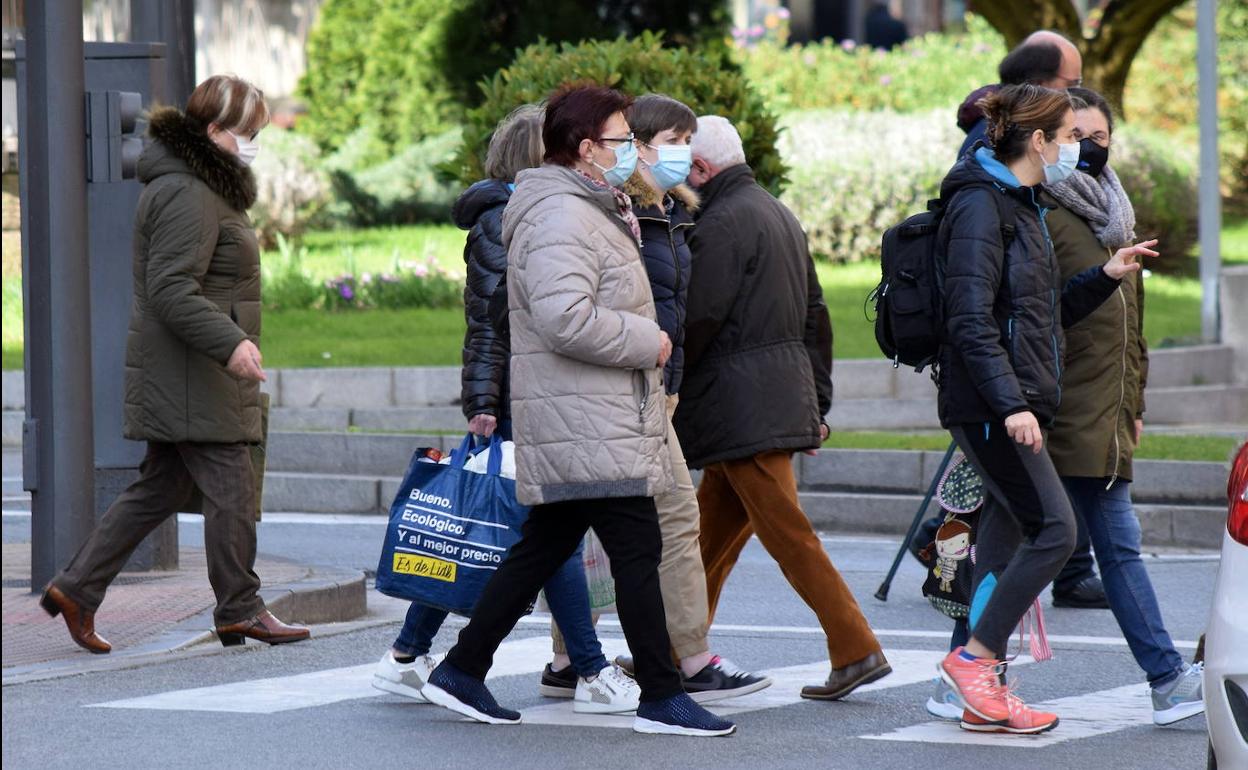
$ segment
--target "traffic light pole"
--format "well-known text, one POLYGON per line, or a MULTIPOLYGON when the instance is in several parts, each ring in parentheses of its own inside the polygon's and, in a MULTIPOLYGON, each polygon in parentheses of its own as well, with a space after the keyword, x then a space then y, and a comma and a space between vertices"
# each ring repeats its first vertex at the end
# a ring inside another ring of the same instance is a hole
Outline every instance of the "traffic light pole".
POLYGON ((26 47, 28 64, 21 127, 23 199, 23 278, 25 333, 25 370, 27 417, 23 427, 24 485, 32 494, 32 590, 38 590, 68 562, 94 526, 93 404, 91 374, 90 276, 87 245, 84 48, 82 0, 26 3, 26 47))

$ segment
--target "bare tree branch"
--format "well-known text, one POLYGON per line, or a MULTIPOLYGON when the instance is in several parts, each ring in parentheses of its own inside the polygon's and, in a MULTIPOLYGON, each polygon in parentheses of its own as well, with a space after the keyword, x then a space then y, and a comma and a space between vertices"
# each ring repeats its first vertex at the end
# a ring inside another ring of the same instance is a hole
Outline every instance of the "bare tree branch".
POLYGON ((1051 29, 1062 33, 1079 43, 1082 39, 1080 16, 1070 0, 981 0, 970 4, 970 10, 982 16, 1005 37, 1007 46, 1012 48, 1033 32, 1043 29, 1051 29))

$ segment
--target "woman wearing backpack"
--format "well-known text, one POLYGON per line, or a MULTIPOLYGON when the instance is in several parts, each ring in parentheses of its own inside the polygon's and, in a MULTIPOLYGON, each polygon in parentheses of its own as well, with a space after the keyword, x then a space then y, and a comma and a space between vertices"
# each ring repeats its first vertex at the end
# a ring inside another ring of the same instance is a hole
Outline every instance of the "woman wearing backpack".
POLYGON ((1063 285, 1046 222, 1050 207, 1041 202, 1042 183, 1054 184, 1074 173, 1079 154, 1074 111, 1083 105, 1064 92, 1033 85, 1008 86, 980 101, 989 122, 988 141, 958 161, 941 184, 941 199, 947 201, 943 304, 945 335, 939 358, 938 399, 940 419, 984 480, 986 497, 977 535, 976 577, 971 609, 971 638, 941 661, 940 675, 957 692, 965 709, 961 723, 966 730, 1036 734, 1057 726, 1057 715, 1028 709, 1003 680, 1008 637, 1047 584, 1057 575, 1075 545, 1075 522, 1070 500, 1044 447, 1043 427, 1052 423, 1060 398, 1062 325, 1077 322, 1114 293, 1123 277, 1141 267, 1136 260, 1153 242, 1117 251, 1108 261, 1080 273, 1063 285), (1014 221, 1003 222, 992 196, 1002 196, 1014 221))
MULTIPOLYGON (((1154 722, 1163 726, 1204 712, 1201 667, 1185 664, 1166 630, 1150 578, 1140 558, 1140 524, 1131 503, 1132 456, 1142 431, 1148 359, 1143 333, 1144 296, 1141 275, 1127 275, 1111 299, 1068 330, 1062 400, 1049 438, 1049 453, 1076 512, 1086 524, 1105 585, 1109 605, 1139 666, 1145 671, 1152 691, 1154 722)), ((1134 239, 1134 209, 1109 163, 1112 147, 1112 111, 1101 94, 1077 87, 1069 92, 1089 105, 1075 113, 1080 140, 1079 172, 1046 189, 1059 204, 1048 219, 1063 280, 1101 262, 1109 251, 1128 244, 1134 239)))

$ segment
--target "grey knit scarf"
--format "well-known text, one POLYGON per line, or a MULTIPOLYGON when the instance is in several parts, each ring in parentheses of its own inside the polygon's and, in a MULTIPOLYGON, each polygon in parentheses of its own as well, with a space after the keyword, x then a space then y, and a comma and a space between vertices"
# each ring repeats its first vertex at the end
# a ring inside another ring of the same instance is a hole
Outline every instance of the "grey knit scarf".
POLYGON ((1074 173, 1061 182, 1047 187, 1050 193, 1066 208, 1085 220, 1095 233, 1100 243, 1107 248, 1116 249, 1133 243, 1135 238, 1135 215, 1131 203, 1114 171, 1106 165, 1098 179, 1081 172, 1074 173))

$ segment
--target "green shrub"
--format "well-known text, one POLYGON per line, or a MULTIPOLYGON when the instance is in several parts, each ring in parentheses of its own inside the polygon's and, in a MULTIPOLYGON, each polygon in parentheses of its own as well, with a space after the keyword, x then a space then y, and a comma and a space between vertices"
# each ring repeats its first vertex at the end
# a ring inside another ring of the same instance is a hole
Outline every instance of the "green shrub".
POLYGON ((257 183, 257 201, 249 212, 262 246, 266 248, 276 244, 278 235, 296 239, 307 229, 321 225, 330 202, 330 181, 320 167, 321 159, 316 144, 307 137, 275 128, 265 132, 262 139, 263 147, 253 165, 257 183))
POLYGON ((326 160, 325 166, 332 181, 335 201, 330 210, 336 221, 352 226, 396 225, 427 221, 443 221, 448 218, 451 206, 460 190, 457 184, 442 179, 437 167, 450 162, 461 142, 462 133, 455 129, 408 146, 381 164, 364 165, 368 144, 372 139, 371 132, 365 128, 349 139, 337 153, 326 160))
POLYGON ((372 309, 447 308, 461 306, 464 287, 462 275, 450 272, 433 263, 404 263, 396 263, 394 271, 379 274, 346 272, 337 277, 325 280, 319 290, 322 309, 332 311, 372 309))
POLYGON ((908 115, 891 112, 853 112, 840 110, 793 113, 783 119, 784 129, 779 146, 783 157, 791 166, 790 181, 782 199, 804 224, 812 253, 819 259, 840 263, 878 260, 882 231, 923 209, 927 200, 937 194, 940 181, 952 166, 964 134, 950 121, 946 109, 908 115))
POLYGON ((1161 272, 1186 272, 1194 267, 1187 255, 1197 239, 1198 200, 1195 148, 1171 136, 1148 130, 1136 124, 1128 124, 1115 131, 1113 148, 1110 160, 1132 202, 1136 216, 1136 234, 1141 239, 1155 237, 1161 240, 1158 249, 1163 256, 1149 262, 1148 268, 1161 272))
POLYGON ((519 49, 540 41, 555 43, 637 36, 645 30, 662 30, 667 47, 722 46, 727 28, 727 8, 723 0, 604 0, 587 5, 580 0, 460 0, 445 24, 445 44, 435 50, 442 55, 439 68, 454 96, 465 105, 478 106, 484 99, 479 84, 512 61, 519 49))
POLYGON ((307 68, 296 93, 306 102, 307 111, 297 125, 327 151, 337 149, 347 137, 361 128, 367 128, 373 140, 368 145, 368 164, 373 166, 406 146, 449 129, 459 119, 460 107, 450 96, 435 63, 445 42, 445 22, 456 4, 434 0, 326 0, 307 44, 307 68))
MULTIPOLYGON (((882 231, 924 208, 927 200, 938 195, 940 181, 952 166, 964 134, 950 122, 947 110, 932 110, 924 113, 900 114, 889 112, 814 111, 786 115, 780 147, 783 158, 791 165, 790 182, 782 198, 806 228, 811 249, 818 259, 841 263, 878 259, 882 231)), ((1132 199, 1140 238, 1160 237, 1164 257, 1149 265, 1160 272, 1182 272, 1190 267, 1186 254, 1194 242, 1197 212, 1192 148, 1160 134, 1126 126, 1117 132, 1111 162, 1132 199)))
POLYGON ((482 165, 489 137, 499 121, 520 104, 541 102, 561 83, 588 79, 635 95, 659 91, 686 103, 698 114, 720 114, 732 120, 742 137, 746 155, 760 182, 774 191, 783 186, 786 170, 776 149, 777 129, 775 116, 748 86, 745 78, 716 54, 701 50, 663 49, 661 35, 645 32, 637 38, 555 45, 540 43, 521 51, 510 65, 483 84, 485 102, 469 112, 462 146, 452 168, 462 183, 468 184, 483 177, 482 165))
POLYGON ((321 287, 305 273, 303 263, 307 250, 302 246, 295 246, 280 233, 275 236, 279 254, 275 265, 271 260, 263 264, 262 295, 264 308, 272 310, 299 310, 311 308, 322 295, 321 287))
POLYGON ((951 109, 946 120, 953 122, 952 108, 961 102, 971 91, 987 83, 996 82, 996 66, 1006 49, 1000 35, 978 16, 968 15, 966 34, 928 34, 908 41, 905 45, 888 52, 827 40, 788 47, 765 41, 734 53, 751 85, 763 95, 769 106, 780 111, 832 108, 913 112, 940 107, 951 109))
MULTIPOLYGON (((1198 111, 1197 44, 1195 2, 1191 2, 1160 21, 1146 40, 1131 69, 1124 100, 1126 117, 1135 123, 1172 133, 1179 133, 1195 141, 1198 111)), ((1231 213, 1248 216, 1248 75, 1248 4, 1231 2, 1218 3, 1217 17, 1219 86, 1218 91, 1219 127, 1219 147, 1222 193, 1231 213)))
POLYGON ((349 133, 359 124, 360 114, 356 92, 368 57, 372 18, 376 12, 376 0, 328 0, 320 7, 315 25, 311 31, 305 48, 307 67, 297 86, 297 96, 302 99, 308 111, 298 119, 298 129, 314 139, 323 149, 337 148, 345 133, 349 133))
POLYGON ((462 306, 464 286, 462 275, 452 273, 431 262, 404 266, 395 272, 376 275, 363 274, 359 283, 362 302, 365 306, 384 309, 396 309, 417 307, 442 308, 462 306))

